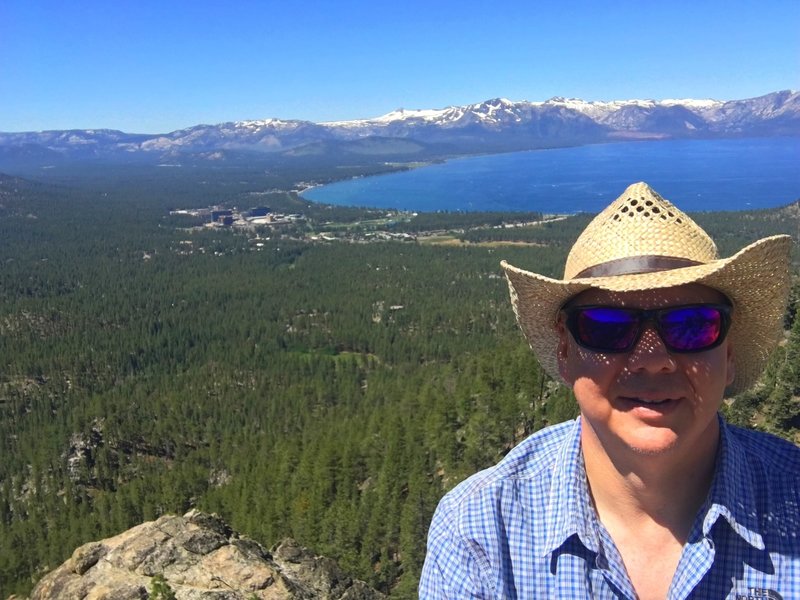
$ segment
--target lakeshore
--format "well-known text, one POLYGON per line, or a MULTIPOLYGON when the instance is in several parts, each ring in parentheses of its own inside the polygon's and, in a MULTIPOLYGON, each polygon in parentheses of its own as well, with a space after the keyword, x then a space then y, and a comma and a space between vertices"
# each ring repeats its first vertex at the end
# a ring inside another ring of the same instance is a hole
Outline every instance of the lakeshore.
POLYGON ((800 137, 703 140, 676 140, 623 142, 459 158, 398 172, 348 180, 303 190, 302 197, 311 201, 344 206, 364 206, 414 211, 537 211, 562 214, 598 211, 631 182, 645 180, 687 211, 742 210, 780 206, 800 198, 800 137))

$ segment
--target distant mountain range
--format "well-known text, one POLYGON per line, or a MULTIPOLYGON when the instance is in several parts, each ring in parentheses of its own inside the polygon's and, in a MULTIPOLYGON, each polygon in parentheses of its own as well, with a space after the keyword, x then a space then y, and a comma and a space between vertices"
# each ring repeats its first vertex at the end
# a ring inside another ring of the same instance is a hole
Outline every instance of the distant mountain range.
POLYGON ((481 152, 499 152, 625 140, 689 138, 800 136, 800 91, 785 90, 750 99, 729 101, 705 100, 631 100, 596 102, 555 97, 543 102, 514 101, 498 98, 471 105, 427 110, 397 110, 380 117, 361 120, 320 123, 306 121, 272 119, 229 122, 216 125, 200 125, 164 134, 131 134, 113 130, 78 130, 8 133, 0 133, 0 166, 16 163, 41 164, 91 160, 180 164, 187 161, 255 160, 268 157, 364 157, 413 159, 481 152))

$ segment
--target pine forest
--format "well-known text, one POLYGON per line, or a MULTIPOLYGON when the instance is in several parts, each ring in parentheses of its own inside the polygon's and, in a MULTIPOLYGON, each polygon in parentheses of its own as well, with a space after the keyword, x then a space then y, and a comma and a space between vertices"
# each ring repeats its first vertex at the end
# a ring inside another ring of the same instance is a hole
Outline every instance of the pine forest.
MULTIPOLYGON (((101 178, 82 173, 47 182, 0 175, 0 566, 0 598, 28 592, 39 577, 65 560, 78 545, 118 533, 146 520, 196 507, 220 514, 231 526, 268 546, 288 536, 337 561, 346 570, 396 599, 415 598, 430 519, 441 496, 465 477, 498 461, 508 450, 536 429, 577 416, 571 392, 542 373, 516 327, 499 261, 560 277, 568 248, 591 217, 582 214, 533 224, 542 214, 444 213, 409 215, 312 205, 290 192, 262 192, 274 183, 252 174, 191 173, 179 175, 122 173, 101 178), (260 206, 299 217, 289 222, 250 227, 202 227, 203 216, 170 214, 170 210, 211 206, 245 209, 260 206), (502 223, 533 222, 504 229, 502 223)), ((800 319, 794 319, 799 288, 795 285, 785 320, 786 337, 757 389, 725 402, 729 420, 797 440, 800 421, 800 319)), ((776 233, 800 234, 800 210, 797 203, 777 210, 695 215, 727 256, 756 238, 776 233)))

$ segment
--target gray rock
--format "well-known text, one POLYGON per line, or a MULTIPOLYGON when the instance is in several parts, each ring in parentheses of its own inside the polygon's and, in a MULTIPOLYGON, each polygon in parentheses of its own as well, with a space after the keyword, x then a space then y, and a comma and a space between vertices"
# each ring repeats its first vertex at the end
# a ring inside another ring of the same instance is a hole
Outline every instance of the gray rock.
POLYGON ((182 517, 169 515, 142 524, 111 538, 79 547, 65 563, 42 578, 31 593, 30 600, 143 600, 149 598, 153 576, 162 575, 179 600, 380 600, 383 595, 344 573, 333 560, 316 555, 293 540, 284 540, 271 553, 255 541, 239 536, 220 517, 193 510, 182 517))
POLYGON ((71 559, 73 563, 73 572, 79 575, 83 575, 86 571, 97 563, 99 559, 106 555, 108 551, 107 547, 100 543, 90 543, 76 549, 73 554, 71 559))
POLYGON ((311 598, 330 599, 339 599, 352 584, 352 579, 342 572, 336 563, 330 559, 316 555, 293 540, 284 540, 273 551, 273 558, 285 574, 290 577, 305 591, 311 594, 311 598))
POLYGON ((174 538, 179 545, 189 552, 200 555, 205 555, 210 553, 228 543, 228 539, 214 531, 202 529, 182 532, 174 538))

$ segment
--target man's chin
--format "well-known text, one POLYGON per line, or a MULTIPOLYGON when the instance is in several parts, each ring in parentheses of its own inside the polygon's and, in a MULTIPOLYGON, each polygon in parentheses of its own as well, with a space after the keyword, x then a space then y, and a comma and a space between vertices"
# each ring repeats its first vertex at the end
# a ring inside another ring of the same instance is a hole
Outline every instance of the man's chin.
POLYGON ((655 431, 651 430, 642 433, 646 434, 639 436, 634 435, 629 437, 623 438, 620 441, 638 455, 655 456, 671 453, 678 447, 680 439, 678 435, 673 431, 667 428, 659 428, 655 431))
POLYGON ((671 444, 659 445, 650 444, 646 445, 630 445, 631 450, 638 454, 648 456, 656 456, 670 453, 670 452, 674 451, 677 444, 677 440, 671 444))

